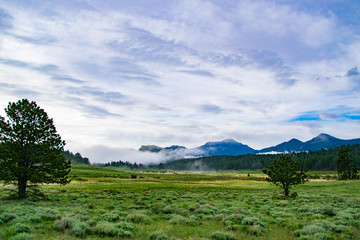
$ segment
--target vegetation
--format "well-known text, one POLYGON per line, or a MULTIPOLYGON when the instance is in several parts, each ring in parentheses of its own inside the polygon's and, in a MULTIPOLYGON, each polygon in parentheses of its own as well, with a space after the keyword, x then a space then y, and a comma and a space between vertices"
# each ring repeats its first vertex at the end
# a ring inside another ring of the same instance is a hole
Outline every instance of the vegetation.
POLYGON ((15 103, 10 103, 5 110, 8 120, 6 121, 4 117, 0 116, 0 180, 4 180, 4 184, 12 183, 18 186, 17 194, 19 198, 25 198, 28 186, 35 186, 40 183, 57 183, 64 184, 69 183, 68 175, 70 171, 70 164, 61 153, 65 144, 57 132, 52 120, 48 117, 47 113, 34 102, 29 102, 26 98, 15 103))
POLYGON ((146 169, 146 166, 142 164, 132 163, 131 163, 127 161, 125 162, 120 160, 118 161, 112 161, 108 163, 102 164, 98 164, 96 165, 107 167, 124 167, 132 169, 146 169))
MULTIPOLYGON (((292 186, 298 194, 298 198, 284 198, 281 190, 265 181, 265 175, 260 171, 225 171, 203 173, 150 170, 133 171, 110 167, 104 168, 82 164, 72 164, 71 183, 66 185, 44 185, 41 190, 47 194, 46 199, 37 202, 30 199, 8 200, 8 192, 0 191, 0 238, 5 240, 14 239, 130 239, 183 239, 211 240, 216 239, 358 239, 360 232, 360 180, 348 181, 330 181, 323 179, 311 181, 304 185, 292 186), (132 174, 138 175, 137 179, 131 178, 132 174)), ((310 172, 314 178, 330 175, 336 176, 336 172, 310 172)))
POLYGON ((359 177, 357 173, 357 168, 353 164, 352 158, 350 154, 350 149, 347 147, 342 147, 339 151, 338 156, 335 161, 336 166, 339 178, 339 179, 344 180, 358 179, 359 177))
POLYGON ((307 176, 302 168, 301 169, 300 163, 293 159, 288 155, 281 155, 278 159, 274 160, 272 164, 266 167, 263 171, 267 176, 266 180, 274 184, 283 188, 285 197, 288 197, 291 186, 305 183, 307 176))
POLYGON ((65 157, 66 159, 71 161, 72 162, 82 164, 90 164, 90 162, 88 158, 84 157, 82 157, 80 153, 76 153, 74 154, 68 150, 64 151, 62 153, 65 157))
MULTIPOLYGON (((356 173, 352 160, 357 164, 359 145, 347 148, 324 150, 313 153, 303 153, 281 156, 274 160, 275 155, 250 155, 234 157, 217 156, 210 158, 208 162, 197 159, 185 160, 196 170, 209 170, 210 165, 217 170, 225 168, 235 169, 244 164, 250 164, 248 169, 260 167, 272 163, 262 171, 250 171, 182 172, 148 169, 141 165, 121 161, 104 164, 107 168, 89 165, 89 160, 78 153, 74 154, 69 151, 63 151, 65 143, 57 133, 52 120, 36 103, 25 99, 11 104, 5 110, 9 120, 0 116, 0 179, 5 183, 16 183, 18 196, 17 200, 11 199, 8 187, 0 189, 0 239, 134 239, 167 240, 191 239, 205 240, 269 239, 357 239, 360 234, 360 181, 328 181, 336 176, 335 172, 311 172, 308 177, 318 180, 310 182, 305 186, 295 186, 305 182, 307 176, 301 166, 312 162, 311 158, 320 154, 333 158, 336 152, 338 157, 335 162, 340 176, 349 179, 355 179, 356 173), (52 185, 41 186, 48 195, 40 199, 29 198, 25 199, 27 187, 40 183, 62 183, 62 186, 52 185), (279 194, 274 186, 268 185, 267 180, 283 188, 285 197, 279 194), (291 187, 297 187, 298 197, 287 198, 291 187), (223 157, 227 161, 215 163, 223 157), (71 160, 73 169, 70 174, 71 160)), ((162 164, 161 167, 166 168, 169 164, 162 164)))

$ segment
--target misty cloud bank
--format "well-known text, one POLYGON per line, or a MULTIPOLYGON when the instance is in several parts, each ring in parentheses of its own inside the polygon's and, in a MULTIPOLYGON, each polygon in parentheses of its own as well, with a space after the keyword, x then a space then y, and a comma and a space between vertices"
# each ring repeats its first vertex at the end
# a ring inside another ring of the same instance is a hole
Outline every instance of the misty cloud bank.
POLYGON ((185 158, 191 158, 203 155, 206 153, 200 149, 177 149, 170 151, 148 152, 140 151, 133 149, 125 149, 115 148, 104 146, 99 145, 92 147, 88 148, 81 151, 84 156, 88 157, 91 163, 105 163, 113 161, 127 161, 131 163, 139 163, 147 165, 152 164, 157 164, 166 162, 172 160, 180 159, 185 158))

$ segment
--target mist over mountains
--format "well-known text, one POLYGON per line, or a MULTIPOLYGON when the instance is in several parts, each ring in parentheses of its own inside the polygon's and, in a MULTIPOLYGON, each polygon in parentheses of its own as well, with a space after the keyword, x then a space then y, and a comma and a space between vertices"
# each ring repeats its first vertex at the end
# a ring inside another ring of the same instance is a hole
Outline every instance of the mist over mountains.
POLYGON ((202 157, 208 156, 227 155, 234 156, 250 154, 286 153, 293 152, 297 152, 316 151, 318 150, 332 148, 344 145, 360 144, 360 138, 348 140, 340 139, 324 133, 323 133, 305 142, 303 142, 297 139, 292 139, 286 142, 281 143, 275 146, 264 148, 265 149, 256 150, 247 145, 238 142, 232 139, 228 139, 216 142, 208 142, 201 146, 189 149, 183 146, 174 145, 172 146, 163 148, 155 145, 144 145, 140 147, 139 151, 144 152, 148 152, 159 153, 166 156, 169 161, 185 158, 202 157))

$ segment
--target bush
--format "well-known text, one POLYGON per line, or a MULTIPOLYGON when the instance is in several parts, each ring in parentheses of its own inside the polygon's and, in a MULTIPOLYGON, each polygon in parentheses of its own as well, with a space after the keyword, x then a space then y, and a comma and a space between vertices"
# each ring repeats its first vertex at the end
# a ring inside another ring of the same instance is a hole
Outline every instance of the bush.
POLYGON ((20 233, 18 234, 13 237, 9 238, 9 240, 31 240, 35 239, 33 234, 27 233, 20 233))
POLYGON ((194 212, 197 214, 210 215, 215 215, 217 211, 217 208, 214 207, 209 205, 204 205, 202 206, 194 212))
POLYGON ((245 217, 245 215, 239 214, 233 214, 229 216, 224 219, 224 222, 229 221, 233 223, 240 224, 241 224, 242 221, 245 217))
POLYGON ((160 211, 164 214, 172 214, 176 213, 176 207, 174 206, 166 206, 160 211))
POLYGON ((6 223, 16 218, 16 215, 12 213, 9 213, 5 212, 0 215, 0 220, 4 223, 6 223))
POLYGON ((254 235, 259 236, 261 235, 264 229, 262 226, 258 225, 254 225, 250 226, 248 229, 247 227, 247 232, 250 234, 254 235))
POLYGON ((66 230, 64 229, 69 229, 74 225, 77 220, 68 217, 64 217, 59 220, 56 220, 53 225, 54 229, 60 232, 62 232, 66 230))
POLYGON ((37 214, 32 214, 34 215, 28 215, 23 217, 22 222, 31 223, 39 223, 43 221, 42 217, 41 216, 37 214))
POLYGON ((185 225, 187 221, 187 218, 180 215, 174 215, 170 220, 169 222, 172 224, 174 224, 185 225))
POLYGON ((131 231, 135 229, 135 226, 133 224, 126 222, 120 222, 116 224, 117 227, 128 231, 131 231))
POLYGON ((152 221, 153 220, 146 215, 141 213, 138 213, 134 212, 136 213, 132 213, 127 216, 126 220, 134 223, 139 223, 150 224, 152 221))
POLYGON ((83 237, 87 234, 90 233, 90 228, 88 224, 87 223, 79 222, 75 222, 69 231, 70 234, 77 237, 83 237))
POLYGON ((161 230, 157 230, 159 231, 155 231, 151 233, 150 234, 148 239, 151 240, 170 240, 170 238, 161 230))
POLYGON ((31 233, 31 231, 30 227, 21 223, 17 223, 11 226, 7 229, 7 232, 14 233, 31 233))
POLYGON ((212 234, 211 237, 212 239, 217 240, 236 240, 236 236, 235 238, 232 234, 220 232, 216 232, 212 234))
POLYGON ((328 235, 332 233, 337 233, 346 232, 349 230, 343 225, 337 225, 333 223, 326 220, 315 220, 317 221, 313 221, 311 225, 308 225, 304 227, 300 230, 296 230, 295 233, 298 236, 307 236, 314 237, 315 235, 320 236, 319 234, 326 233, 328 235))
POLYGON ((60 218, 61 216, 60 212, 56 210, 49 208, 44 208, 40 207, 36 209, 36 210, 43 220, 54 220, 60 218))
POLYGON ((101 217, 102 220, 110 222, 116 222, 120 220, 121 218, 122 217, 118 214, 114 213, 105 213, 107 214, 103 214, 101 217))
POLYGON ((258 225, 262 227, 265 227, 265 223, 261 221, 261 220, 255 217, 245 217, 241 222, 242 225, 258 225))
POLYGON ((102 236, 117 237, 131 237, 132 235, 132 233, 131 232, 119 227, 113 223, 105 222, 100 222, 95 226, 94 230, 93 230, 95 234, 102 236))

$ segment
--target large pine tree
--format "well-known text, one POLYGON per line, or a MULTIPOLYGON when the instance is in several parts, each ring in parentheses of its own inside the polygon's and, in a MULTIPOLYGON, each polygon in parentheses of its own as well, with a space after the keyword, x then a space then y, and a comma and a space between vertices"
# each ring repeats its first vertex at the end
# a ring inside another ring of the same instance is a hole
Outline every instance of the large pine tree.
POLYGON ((61 153, 63 150, 65 143, 57 132, 52 119, 48 117, 47 113, 34 102, 24 99, 9 104, 5 110, 8 120, 0 115, 0 180, 4 180, 5 184, 10 183, 17 185, 19 198, 26 197, 27 188, 31 185, 35 185, 41 183, 56 183, 65 184, 70 182, 68 175, 71 168, 71 164, 61 153))

